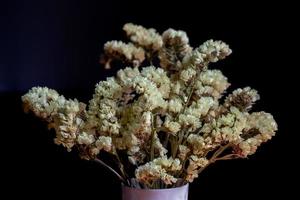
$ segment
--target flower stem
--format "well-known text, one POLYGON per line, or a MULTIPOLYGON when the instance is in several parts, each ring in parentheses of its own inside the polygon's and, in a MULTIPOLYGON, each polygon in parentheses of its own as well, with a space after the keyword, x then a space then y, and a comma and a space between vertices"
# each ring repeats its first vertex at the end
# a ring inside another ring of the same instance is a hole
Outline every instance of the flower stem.
POLYGON ((175 158, 177 154, 179 146, 182 142, 184 135, 185 134, 181 131, 179 134, 179 139, 178 139, 176 144, 174 148, 174 151, 172 153, 172 157, 175 158))
POLYGON ((216 161, 223 160, 228 160, 242 158, 240 155, 236 154, 230 154, 226 155, 222 157, 216 158, 216 161))
POLYGON ((151 140, 150 155, 150 160, 151 162, 154 158, 154 147, 155 137, 156 131, 154 125, 154 117, 152 113, 151 118, 151 128, 152 126, 151 131, 151 140))
POLYGON ((124 178, 117 172, 112 168, 105 163, 101 160, 97 158, 96 158, 92 161, 94 161, 100 164, 109 170, 115 175, 119 178, 117 179, 119 179, 125 184, 127 184, 124 178))
MULTIPOLYGON (((176 120, 174 121, 178 121, 180 114, 184 114, 185 111, 188 106, 188 105, 190 102, 192 96, 194 92, 196 80, 198 74, 198 70, 196 74, 192 79, 192 82, 189 87, 188 96, 188 97, 181 112, 179 112, 175 118, 176 120)), ((186 134, 182 133, 183 134, 180 134, 178 141, 175 147, 173 153, 172 151, 172 156, 174 159, 177 154, 178 148, 181 143, 182 145, 183 140, 187 133, 186 134)))
POLYGON ((115 151, 115 155, 118 161, 120 166, 120 170, 123 175, 125 177, 126 181, 128 176, 126 174, 123 163, 122 162, 116 149, 115 151))
POLYGON ((198 170, 198 174, 199 174, 211 164, 217 161, 218 160, 220 159, 216 158, 223 153, 227 148, 231 146, 231 143, 229 143, 225 145, 220 147, 219 148, 218 150, 214 152, 213 156, 209 159, 209 161, 207 165, 203 167, 198 170))

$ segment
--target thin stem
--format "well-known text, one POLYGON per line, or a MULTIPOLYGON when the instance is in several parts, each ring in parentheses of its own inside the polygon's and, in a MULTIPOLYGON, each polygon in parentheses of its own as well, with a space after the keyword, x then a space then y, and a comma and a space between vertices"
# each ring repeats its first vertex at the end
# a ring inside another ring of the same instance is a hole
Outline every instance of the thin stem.
POLYGON ((191 132, 187 132, 184 136, 184 138, 182 144, 185 145, 186 145, 187 139, 188 138, 190 134, 193 134, 191 132))
POLYGON ((171 149, 171 154, 173 157, 173 153, 175 149, 176 145, 176 139, 178 139, 174 136, 173 135, 170 139, 171 149))
MULTIPOLYGON (((180 114, 184 113, 189 103, 194 91, 195 87, 196 78, 198 73, 198 70, 196 74, 194 77, 193 77, 189 93, 188 94, 188 98, 184 105, 184 106, 181 112, 178 113, 175 119, 177 119, 174 121, 178 121, 178 119, 180 115, 180 114)), ((176 155, 178 150, 179 145, 182 144, 183 140, 186 135, 183 133, 182 133, 179 138, 178 142, 175 147, 174 152, 172 152, 173 159, 176 155)))
POLYGON ((191 153, 187 153, 187 154, 183 161, 182 162, 182 167, 178 174, 178 177, 182 176, 184 171, 185 171, 185 166, 189 156, 191 155, 191 153))
POLYGON ((191 83, 192 86, 189 93, 188 98, 184 106, 183 113, 187 107, 189 103, 195 88, 195 85, 196 75, 193 77, 192 84, 191 83))
POLYGON ((219 148, 213 155, 210 159, 207 165, 203 167, 198 170, 198 174, 199 174, 211 164, 217 161, 218 159, 217 157, 223 153, 227 148, 231 146, 231 143, 229 143, 224 146, 219 147, 219 148))
POLYGON ((214 160, 228 148, 231 144, 229 143, 224 146, 221 146, 214 154, 212 158, 210 159, 213 163, 214 161, 214 160))
POLYGON ((190 85, 191 87, 188 95, 188 99, 187 99, 181 112, 179 112, 176 116, 176 122, 178 119, 180 114, 184 113, 188 105, 194 91, 195 87, 195 82, 197 74, 193 77, 192 82, 190 85))
POLYGON ((127 181, 127 177, 124 167, 124 165, 123 165, 118 153, 116 149, 115 149, 114 153, 118 161, 120 166, 120 170, 123 175, 127 181))
POLYGON ((126 184, 126 182, 124 178, 117 172, 112 168, 105 163, 101 160, 97 158, 96 158, 92 161, 94 161, 100 164, 105 167, 118 177, 118 179, 119 179, 124 183, 126 184))
POLYGON ((154 117, 152 113, 151 118, 151 140, 150 155, 150 160, 152 161, 154 158, 154 147, 155 137, 156 131, 154 125, 154 117))
POLYGON ((223 156, 224 157, 216 158, 216 161, 223 160, 228 160, 242 158, 240 155, 236 154, 230 154, 223 156))
POLYGON ((172 153, 172 157, 175 158, 176 157, 179 146, 182 142, 184 134, 182 131, 177 134, 179 134, 179 138, 176 145, 175 146, 174 151, 172 153))

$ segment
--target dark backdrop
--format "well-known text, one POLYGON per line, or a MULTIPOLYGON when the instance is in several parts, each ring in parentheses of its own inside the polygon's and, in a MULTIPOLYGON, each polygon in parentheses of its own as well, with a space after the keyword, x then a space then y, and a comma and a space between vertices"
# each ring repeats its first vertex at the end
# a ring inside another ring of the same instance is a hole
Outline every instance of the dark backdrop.
POLYGON ((279 132, 271 142, 262 146, 255 155, 246 160, 220 162, 206 170, 191 186, 189 199, 221 198, 232 199, 270 197, 276 197, 283 194, 288 199, 293 189, 293 182, 299 174, 296 172, 297 150, 296 136, 298 132, 293 130, 293 114, 297 113, 297 87, 296 69, 292 62, 297 57, 293 52, 296 14, 289 4, 235 3, 231 5, 223 3, 208 3, 192 1, 148 1, 130 2, 113 0, 105 1, 69 1, 47 0, 40 1, 29 0, 25 1, 8 1, 1 6, 0 29, 0 101, 1 105, 0 124, 2 157, 1 162, 1 180, 4 185, 1 190, 13 189, 9 194, 14 196, 20 194, 25 197, 37 197, 43 199, 47 197, 66 197, 70 199, 76 197, 103 199, 120 199, 119 184, 108 171, 92 163, 80 160, 75 153, 67 153, 63 148, 53 144, 53 132, 48 132, 44 124, 30 115, 23 114, 21 106, 20 96, 33 86, 46 86, 55 89, 69 97, 87 102, 91 97, 96 83, 109 75, 113 75, 116 70, 106 71, 97 63, 105 41, 115 39, 124 39, 122 28, 123 23, 130 22, 156 28, 160 33, 169 27, 185 30, 189 35, 192 45, 196 46, 210 38, 223 40, 231 46, 233 53, 229 58, 212 66, 222 70, 232 84, 232 88, 251 86, 261 93, 261 101, 256 105, 255 110, 264 110, 273 114, 279 125, 279 132))

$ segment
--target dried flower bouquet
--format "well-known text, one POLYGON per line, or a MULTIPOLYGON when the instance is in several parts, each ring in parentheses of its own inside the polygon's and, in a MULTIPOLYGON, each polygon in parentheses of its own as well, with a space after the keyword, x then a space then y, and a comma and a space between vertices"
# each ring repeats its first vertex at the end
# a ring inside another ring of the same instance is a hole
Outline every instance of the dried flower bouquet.
POLYGON ((90 101, 87 110, 84 103, 67 99, 54 90, 43 87, 35 87, 22 97, 25 111, 31 111, 38 117, 48 122, 49 128, 53 128, 56 133, 55 143, 63 146, 69 151, 76 150, 83 159, 94 160, 109 168, 125 184, 132 187, 151 188, 168 188, 191 182, 208 166, 216 161, 243 158, 253 155, 261 144, 271 139, 277 129, 277 125, 271 114, 264 112, 249 112, 252 106, 259 98, 257 91, 248 87, 236 90, 225 98, 221 98, 230 84, 220 70, 208 69, 209 63, 216 62, 228 56, 232 52, 228 45, 221 41, 208 40, 195 49, 189 45, 189 40, 185 32, 172 29, 168 29, 161 35, 157 33, 155 29, 147 29, 143 27, 128 23, 123 28, 131 42, 111 41, 104 45, 104 54, 102 61, 107 69, 117 60, 122 62, 129 67, 119 70, 115 77, 110 77, 105 81, 100 81, 96 86, 95 93, 90 101), (104 153, 109 153, 117 163, 118 168, 109 167, 102 159, 104 153))

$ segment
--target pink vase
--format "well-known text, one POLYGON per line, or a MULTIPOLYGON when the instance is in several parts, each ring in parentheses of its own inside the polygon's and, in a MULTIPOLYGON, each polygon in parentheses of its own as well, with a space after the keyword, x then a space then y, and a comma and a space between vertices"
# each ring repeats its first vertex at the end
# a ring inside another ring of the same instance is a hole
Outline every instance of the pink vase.
POLYGON ((126 186, 122 186, 122 200, 188 200, 188 184, 185 185, 180 187, 165 189, 142 189, 134 188, 126 186))

